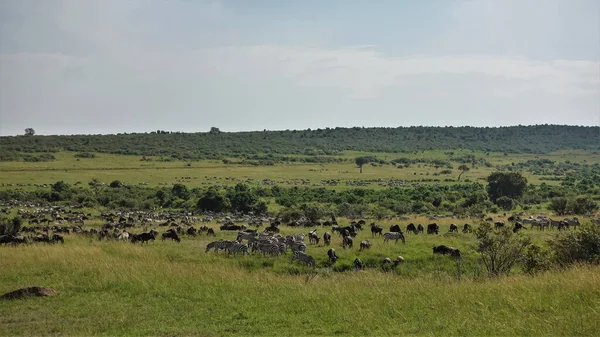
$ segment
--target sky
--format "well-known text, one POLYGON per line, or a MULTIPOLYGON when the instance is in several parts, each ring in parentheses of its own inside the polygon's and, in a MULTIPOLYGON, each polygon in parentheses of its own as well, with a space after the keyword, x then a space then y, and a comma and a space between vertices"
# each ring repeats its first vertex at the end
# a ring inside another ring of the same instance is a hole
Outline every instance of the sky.
POLYGON ((351 0, 250 0, 0 0, 0 135, 18 135, 31 126, 39 134, 89 134, 156 131, 206 132, 213 126, 225 131, 272 130, 364 126, 495 126, 545 124, 600 125, 600 0, 381 0, 373 1, 351 0))

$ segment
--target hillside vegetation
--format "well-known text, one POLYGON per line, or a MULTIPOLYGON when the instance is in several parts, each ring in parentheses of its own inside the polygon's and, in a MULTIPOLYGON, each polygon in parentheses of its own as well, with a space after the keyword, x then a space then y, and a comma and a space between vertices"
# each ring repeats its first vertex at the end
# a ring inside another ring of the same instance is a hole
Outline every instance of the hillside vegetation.
POLYGON ((224 133, 215 128, 210 132, 200 133, 161 132, 108 135, 32 136, 0 137, 0 146, 3 150, 0 156, 2 160, 13 160, 19 158, 19 152, 45 152, 70 151, 152 156, 160 156, 182 159, 222 159, 228 157, 241 157, 264 154, 274 156, 286 154, 305 155, 335 155, 345 151, 407 153, 423 150, 467 149, 488 152, 525 153, 545 153, 567 149, 600 150, 600 127, 540 125, 536 126, 519 126, 492 128, 462 127, 336 128, 296 131, 273 131, 224 133))

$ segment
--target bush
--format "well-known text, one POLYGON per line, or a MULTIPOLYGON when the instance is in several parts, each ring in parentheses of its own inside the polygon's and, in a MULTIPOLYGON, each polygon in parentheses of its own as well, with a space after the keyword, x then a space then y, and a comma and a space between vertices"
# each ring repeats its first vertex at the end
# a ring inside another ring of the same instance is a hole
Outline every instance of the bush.
POLYGON ((581 225, 581 230, 564 233, 562 233, 557 237, 549 242, 551 248, 554 253, 554 259, 556 263, 563 266, 579 262, 600 263, 600 226, 591 224, 581 225))
POLYGON ((505 211, 509 211, 513 209, 514 208, 516 203, 515 203, 514 199, 504 196, 502 196, 496 200, 496 205, 505 211))
POLYGON ((493 231, 491 223, 484 222, 474 231, 479 244, 478 252, 480 253, 481 261, 490 276, 499 276, 503 274, 508 275, 513 267, 522 257, 525 251, 530 244, 530 240, 522 236, 518 233, 514 234, 510 228, 504 228, 498 231, 493 231))
POLYGON ((529 274, 537 274, 535 273, 546 271, 550 268, 551 262, 549 258, 549 252, 545 249, 539 246, 535 245, 529 245, 525 251, 525 254, 523 260, 523 271, 529 274))
POLYGON ((112 188, 119 188, 123 186, 122 182, 118 181, 120 180, 116 180, 112 182, 111 182, 109 186, 112 188))

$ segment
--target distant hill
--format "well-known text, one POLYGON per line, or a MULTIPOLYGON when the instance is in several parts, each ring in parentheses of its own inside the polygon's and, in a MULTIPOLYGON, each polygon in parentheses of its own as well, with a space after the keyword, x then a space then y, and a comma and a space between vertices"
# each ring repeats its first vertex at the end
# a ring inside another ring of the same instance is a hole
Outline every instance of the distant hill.
POLYGON ((214 128, 213 132, 199 133, 160 132, 108 135, 29 136, 0 137, 0 147, 4 153, 25 152, 54 152, 64 150, 82 152, 94 152, 193 159, 219 159, 227 157, 241 157, 249 155, 275 155, 292 154, 315 155, 334 155, 344 151, 395 152, 399 153, 419 150, 446 149, 465 149, 492 152, 523 153, 544 153, 567 149, 600 150, 600 127, 565 126, 555 125, 538 125, 534 126, 490 127, 409 127, 387 128, 331 128, 311 130, 238 132, 231 133, 219 132, 214 128))

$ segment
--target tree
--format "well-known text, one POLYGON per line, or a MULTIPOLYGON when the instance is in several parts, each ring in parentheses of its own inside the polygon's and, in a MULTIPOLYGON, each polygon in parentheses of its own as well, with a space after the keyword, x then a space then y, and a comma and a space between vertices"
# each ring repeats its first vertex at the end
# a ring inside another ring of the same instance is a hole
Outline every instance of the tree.
POLYGON ((209 130, 209 134, 220 134, 221 132, 219 128, 215 127, 211 127, 210 132, 209 130))
POLYGON ((470 170, 470 169, 467 165, 463 164, 458 167, 458 168, 461 172, 458 177, 457 181, 460 181, 462 175, 466 172, 470 170))
POLYGON ((500 197, 505 196, 514 199, 519 199, 524 193, 527 186, 527 180, 520 172, 511 172, 507 173, 501 172, 493 172, 487 179, 488 183, 487 190, 490 199, 494 202, 500 197))
POLYGON ((112 182, 108 185, 112 188, 119 188, 123 186, 122 182, 118 181, 120 180, 116 180, 112 182))
POLYGON ((188 199, 190 194, 186 186, 182 184, 174 184, 171 191, 172 195, 176 196, 177 197, 186 200, 188 199))
POLYGON ((230 200, 226 197, 222 195, 214 188, 210 188, 197 202, 197 207, 200 211, 204 211, 221 212, 227 210, 231 205, 230 200))
POLYGON ((52 190, 59 193, 65 192, 69 190, 69 185, 63 181, 59 181, 52 185, 51 186, 52 190))
POLYGON ((518 233, 514 234, 510 228, 503 228, 498 231, 493 231, 491 223, 485 222, 480 225, 474 232, 479 243, 478 251, 480 254, 481 261, 488 272, 489 276, 499 276, 502 274, 509 274, 512 268, 523 256, 526 249, 531 243, 530 239, 522 236, 518 233))
POLYGON ((35 135, 35 130, 32 128, 26 128, 25 131, 25 135, 27 136, 31 136, 35 135))
POLYGON ((357 157, 355 160, 356 165, 360 168, 360 173, 362 173, 363 169, 363 165, 369 163, 370 161, 371 160, 367 157, 357 157))

